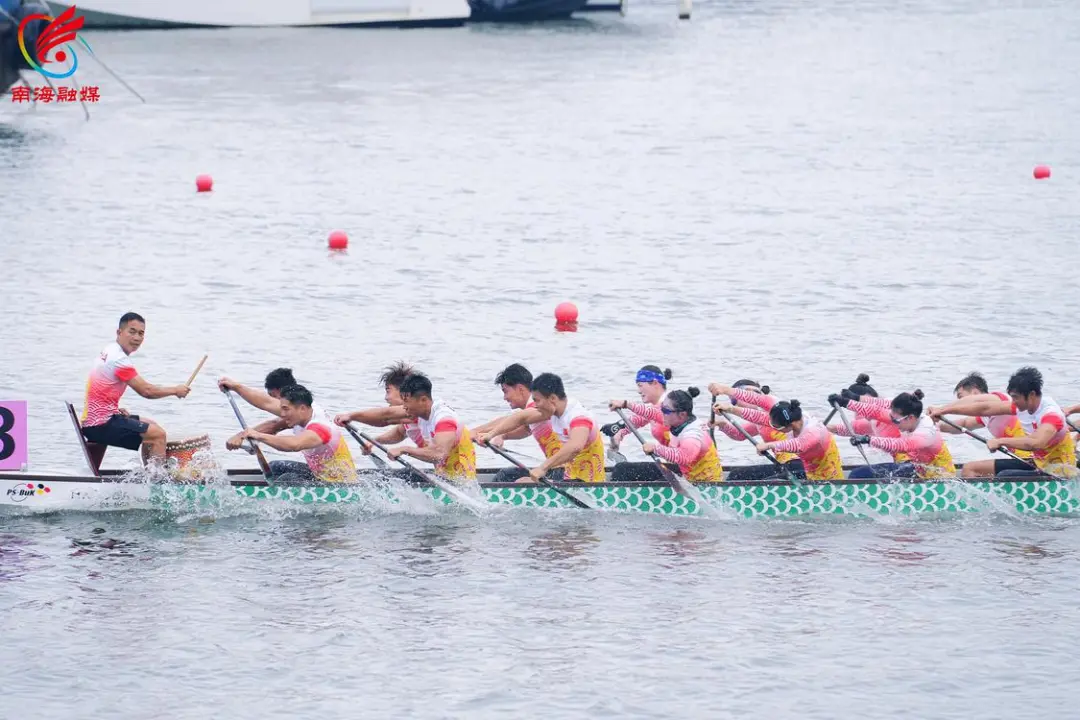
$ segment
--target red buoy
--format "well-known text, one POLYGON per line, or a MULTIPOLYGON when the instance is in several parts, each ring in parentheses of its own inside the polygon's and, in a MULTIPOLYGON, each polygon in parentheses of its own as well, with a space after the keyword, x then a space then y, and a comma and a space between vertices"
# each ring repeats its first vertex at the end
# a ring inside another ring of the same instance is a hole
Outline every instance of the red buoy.
POLYGON ((555 310, 555 317, 558 324, 576 323, 578 318, 578 309, 573 303, 567 302, 563 302, 558 305, 555 310))
POLYGON ((208 192, 212 190, 213 182, 212 176, 203 174, 196 177, 197 192, 208 192))
POLYGON ((1051 174, 1051 171, 1049 167, 1044 165, 1040 165, 1035 167, 1033 172, 1034 178, 1040 180, 1049 178, 1051 174))
POLYGON ((328 238, 328 247, 333 250, 345 250, 348 246, 348 238, 345 232, 340 230, 336 230, 331 232, 328 238))

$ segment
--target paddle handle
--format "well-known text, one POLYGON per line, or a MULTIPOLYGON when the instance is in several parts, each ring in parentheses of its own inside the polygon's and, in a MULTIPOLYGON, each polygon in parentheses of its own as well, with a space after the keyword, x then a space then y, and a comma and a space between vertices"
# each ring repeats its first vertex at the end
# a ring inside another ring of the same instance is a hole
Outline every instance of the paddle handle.
MULTIPOLYGON (((266 479, 271 480, 272 474, 269 464, 262 452, 260 447, 252 440, 248 438, 249 447, 253 450, 257 458, 258 463, 266 479)), ((224 392, 242 429, 247 431, 248 427, 238 406, 230 390, 226 389, 224 392)))
MULTIPOLYGON (((833 401, 831 404, 835 413, 839 414, 842 421, 849 433, 853 438, 856 434, 849 420, 846 415, 838 404, 833 401)), ((865 451, 861 445, 856 446, 862 456, 867 466, 870 466, 871 464, 865 451)))
MULTIPOLYGON (((351 422, 347 422, 344 426, 345 428, 359 445, 363 448, 366 444, 358 432, 356 431, 351 422)), ((375 465, 380 468, 385 468, 385 462, 377 456, 372 454, 370 457, 375 465)))
MULTIPOLYGON (((988 443, 987 439, 951 421, 944 417, 940 417, 941 421, 960 431, 964 434, 981 442, 986 446, 988 443)), ((1011 458, 1024 463, 1034 469, 1038 470, 1038 467, 1033 463, 1017 456, 1008 449, 1000 446, 995 452, 1001 452, 1011 458)))
POLYGON ((710 414, 709 431, 710 437, 715 447, 715 422, 716 414, 715 407, 718 395, 712 395, 712 400, 710 406, 710 414))
POLYGON ((186 387, 190 388, 193 382, 201 370, 205 363, 208 358, 208 354, 203 356, 199 363, 191 375, 186 383, 185 382, 186 387))

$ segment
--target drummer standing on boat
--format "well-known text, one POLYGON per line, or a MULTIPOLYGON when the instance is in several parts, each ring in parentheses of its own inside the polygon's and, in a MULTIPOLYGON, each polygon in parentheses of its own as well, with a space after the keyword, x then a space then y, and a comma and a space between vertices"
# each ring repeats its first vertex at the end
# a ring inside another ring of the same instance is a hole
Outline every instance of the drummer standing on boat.
POLYGON ((279 390, 278 417, 245 430, 227 441, 226 447, 231 450, 239 449, 245 439, 251 439, 283 452, 302 452, 306 462, 288 461, 270 461, 269 466, 275 484, 303 485, 315 482, 355 482, 357 472, 351 453, 338 428, 318 405, 314 404, 312 394, 305 387, 295 384, 279 390), (277 435, 291 428, 291 435, 277 435))
POLYGON ((90 443, 134 450, 141 449, 143 463, 164 464, 166 448, 166 431, 153 420, 130 414, 119 406, 119 401, 129 386, 143 398, 156 399, 174 396, 180 398, 186 397, 191 390, 186 385, 158 386, 151 383, 138 373, 129 356, 141 347, 145 337, 145 319, 137 313, 129 312, 121 316, 115 342, 105 347, 96 361, 87 380, 84 407, 80 420, 83 437, 90 443))

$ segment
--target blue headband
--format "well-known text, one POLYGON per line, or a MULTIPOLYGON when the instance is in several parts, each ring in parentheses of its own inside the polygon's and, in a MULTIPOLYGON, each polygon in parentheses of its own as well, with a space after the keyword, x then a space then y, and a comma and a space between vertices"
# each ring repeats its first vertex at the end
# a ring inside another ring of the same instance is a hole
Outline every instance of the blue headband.
POLYGON ((666 387, 666 379, 664 375, 650 370, 640 370, 636 376, 636 382, 648 382, 655 381, 666 387))

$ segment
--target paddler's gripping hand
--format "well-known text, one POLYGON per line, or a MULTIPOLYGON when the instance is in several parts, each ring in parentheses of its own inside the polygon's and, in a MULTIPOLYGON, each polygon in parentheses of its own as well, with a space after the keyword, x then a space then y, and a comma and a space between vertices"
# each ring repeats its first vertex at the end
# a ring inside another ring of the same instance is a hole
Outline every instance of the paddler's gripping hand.
POLYGON ((223 377, 218 380, 218 387, 221 392, 225 392, 226 390, 235 391, 239 383, 228 377, 223 377))
POLYGON ((228 450, 236 450, 242 447, 244 438, 242 433, 238 433, 227 439, 225 445, 228 450))
POLYGON ((618 422, 609 423, 601 426, 601 432, 609 437, 614 437, 618 432, 626 427, 622 421, 616 421, 618 422))
POLYGON ((609 408, 612 412, 618 409, 628 409, 628 401, 624 400, 609 400, 609 408))
POLYGON ((857 447, 861 445, 868 445, 870 442, 870 435, 853 435, 850 439, 851 444, 857 447))
POLYGON ((849 398, 844 397, 842 393, 834 393, 828 396, 828 403, 831 405, 835 405, 846 408, 848 406, 849 398))
POLYGON ((344 427, 351 421, 351 417, 350 413, 341 413, 334 416, 333 421, 338 426, 344 427))
POLYGON ((713 410, 718 413, 723 413, 730 412, 733 408, 732 404, 724 400, 719 400, 713 405, 713 410))

